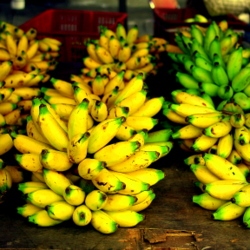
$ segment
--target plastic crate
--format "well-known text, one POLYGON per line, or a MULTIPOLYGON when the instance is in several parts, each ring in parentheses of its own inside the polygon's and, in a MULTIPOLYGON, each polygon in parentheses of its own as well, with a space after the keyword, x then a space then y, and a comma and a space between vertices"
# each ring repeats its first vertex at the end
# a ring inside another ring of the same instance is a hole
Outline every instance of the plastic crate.
POLYGON ((21 25, 19 27, 26 31, 30 28, 35 28, 38 33, 37 37, 40 39, 44 37, 52 37, 60 40, 63 44, 61 48, 61 55, 58 61, 67 62, 72 62, 81 61, 83 56, 87 53, 83 50, 85 49, 84 42, 87 38, 95 39, 99 37, 99 27, 103 25, 114 31, 118 23, 124 24, 127 17, 127 13, 116 12, 96 11, 76 10, 54 9, 48 9, 21 25))
MULTIPOLYGON (((174 34, 178 29, 188 27, 192 24, 198 24, 201 26, 206 27, 212 22, 202 23, 188 23, 183 20, 194 17, 195 14, 198 14, 196 9, 188 8, 171 9, 165 8, 157 8, 153 10, 154 22, 154 35, 157 36, 162 37, 166 39, 170 42, 174 42, 174 34)), ((236 30, 245 31, 249 29, 249 26, 244 22, 240 20, 233 15, 229 14, 224 16, 213 17, 213 20, 217 21, 223 20, 227 20, 230 27, 236 30)))

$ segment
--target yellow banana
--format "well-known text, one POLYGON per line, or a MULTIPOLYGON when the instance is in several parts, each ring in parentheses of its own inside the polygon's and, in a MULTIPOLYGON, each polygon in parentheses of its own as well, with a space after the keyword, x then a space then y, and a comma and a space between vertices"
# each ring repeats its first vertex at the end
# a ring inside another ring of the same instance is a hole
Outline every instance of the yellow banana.
POLYGON ((53 192, 62 197, 63 194, 65 190, 68 186, 72 184, 70 180, 61 172, 43 168, 45 169, 42 170, 44 181, 46 184, 50 189, 51 190, 53 190, 53 192))
POLYGON ((16 154, 14 155, 15 159, 22 168, 28 171, 34 172, 32 171, 38 171, 42 170, 43 166, 40 161, 40 159, 39 154, 35 153, 25 153, 21 154, 16 154))
POLYGON ((0 155, 3 155, 12 149, 14 145, 14 141, 10 134, 8 133, 4 134, 0 134, 0 155))
POLYGON ((237 166, 233 164, 226 159, 214 154, 205 153, 204 158, 207 168, 214 174, 221 179, 224 179, 229 180, 227 179, 242 181, 246 181, 245 177, 242 173, 237 167, 237 166), (220 166, 220 168, 217 167, 220 166))
POLYGON ((182 127, 176 131, 170 136, 175 139, 191 139, 196 138, 202 135, 202 128, 196 126, 192 124, 189 124, 182 127))
POLYGON ((63 197, 65 201, 71 205, 75 206, 79 206, 79 205, 83 204, 84 200, 85 200, 86 194, 82 188, 76 185, 72 184, 68 186, 67 186, 63 193, 63 197))
POLYGON ((218 155, 224 158, 228 158, 231 153, 233 149, 233 137, 232 133, 229 133, 224 136, 219 138, 217 145, 217 155, 218 155))
POLYGON ((20 206, 17 207, 17 213, 22 216, 26 218, 29 216, 30 216, 43 209, 41 208, 36 206, 30 203, 25 203, 24 205, 20 206))
POLYGON ((107 193, 104 192, 100 190, 97 189, 90 192, 86 195, 84 203, 90 210, 94 211, 102 209, 105 205, 107 203, 108 197, 107 193))
POLYGON ((77 206, 74 211, 72 217, 73 222, 78 226, 85 226, 89 224, 92 218, 92 214, 91 210, 85 205, 84 204, 77 206))

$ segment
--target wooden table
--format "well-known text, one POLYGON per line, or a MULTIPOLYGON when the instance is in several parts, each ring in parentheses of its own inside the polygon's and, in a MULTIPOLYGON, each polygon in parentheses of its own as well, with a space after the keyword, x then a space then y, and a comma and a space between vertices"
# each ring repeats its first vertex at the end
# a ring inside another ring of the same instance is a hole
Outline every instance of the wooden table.
POLYGON ((77 227, 70 221, 64 223, 50 228, 39 228, 27 223, 24 219, 15 213, 14 206, 15 202, 14 198, 6 203, 1 204, 0 209, 0 218, 1 222, 0 231, 0 248, 5 249, 69 249, 122 250, 186 250, 194 249, 199 250, 216 249, 220 250, 224 249, 231 250, 245 250, 250 249, 249 230, 244 228, 240 219, 228 222, 214 221, 211 216, 212 212, 204 209, 192 203, 192 195, 200 193, 192 184, 196 179, 187 167, 183 163, 183 159, 187 156, 175 148, 175 151, 163 158, 152 166, 162 169, 166 174, 166 178, 155 185, 154 189, 156 193, 156 197, 152 204, 143 212, 146 216, 145 220, 133 228, 119 228, 116 233, 109 235, 104 235, 94 230, 91 226, 81 227, 77 227))

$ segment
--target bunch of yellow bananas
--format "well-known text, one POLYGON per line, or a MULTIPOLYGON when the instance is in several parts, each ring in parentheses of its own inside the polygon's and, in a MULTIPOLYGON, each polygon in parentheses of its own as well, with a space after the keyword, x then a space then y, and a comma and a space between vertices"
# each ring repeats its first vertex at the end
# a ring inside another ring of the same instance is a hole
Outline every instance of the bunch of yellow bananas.
POLYGON ((167 42, 165 39, 148 35, 149 34, 139 36, 138 26, 136 24, 127 31, 122 23, 118 23, 115 31, 113 31, 104 26, 100 26, 100 35, 98 39, 90 39, 86 41, 86 48, 88 55, 83 60, 84 67, 82 71, 81 77, 89 80, 101 75, 106 75, 110 79, 122 72, 126 80, 130 80, 134 76, 140 73, 144 73, 146 75, 150 73, 155 74, 160 63, 159 56, 160 52, 166 51, 167 42))
POLYGON ((106 86, 110 84, 115 87, 104 93, 101 89, 96 77, 90 85, 73 75, 74 83, 51 77, 52 88, 41 87, 42 97, 33 98, 29 116, 27 117, 26 134, 20 134, 13 130, 10 134, 13 139, 14 148, 19 152, 14 155, 15 160, 21 168, 31 173, 31 180, 19 183, 18 189, 25 194, 27 204, 18 208, 18 213, 27 218, 29 222, 42 226, 51 226, 70 219, 77 225, 84 226, 90 223, 97 230, 105 234, 113 233, 120 227, 133 227, 144 219, 144 215, 138 212, 149 206, 156 196, 151 187, 164 178, 165 174, 162 170, 150 167, 154 162, 167 155, 173 147, 173 143, 169 140, 172 130, 168 129, 152 130, 159 121, 155 117, 162 108, 164 99, 163 97, 148 98, 141 73, 131 78, 125 86, 123 75, 113 78, 106 82, 106 86), (114 88, 119 85, 124 87, 114 88))
MULTIPOLYGON (((5 133, 10 130, 14 130, 16 125, 20 126, 24 125, 31 106, 31 99, 36 96, 40 96, 40 84, 48 81, 50 77, 49 71, 54 70, 57 64, 61 42, 55 39, 47 37, 41 39, 37 39, 37 30, 32 28, 25 32, 25 31, 16 26, 6 22, 1 22, 0 25, 0 130, 0 134, 5 133)), ((4 145, 10 145, 8 142, 4 145)))
POLYGON ((241 106, 244 111, 249 110, 250 106, 250 80, 249 59, 250 51, 241 44, 242 40, 241 38, 242 34, 229 27, 228 22, 224 20, 217 23, 213 20, 206 28, 195 24, 190 25, 190 28, 177 32, 175 38, 175 42, 183 53, 169 52, 168 56, 176 63, 177 67, 176 77, 178 86, 191 92, 197 95, 207 95, 213 99, 216 105, 232 100, 241 106))

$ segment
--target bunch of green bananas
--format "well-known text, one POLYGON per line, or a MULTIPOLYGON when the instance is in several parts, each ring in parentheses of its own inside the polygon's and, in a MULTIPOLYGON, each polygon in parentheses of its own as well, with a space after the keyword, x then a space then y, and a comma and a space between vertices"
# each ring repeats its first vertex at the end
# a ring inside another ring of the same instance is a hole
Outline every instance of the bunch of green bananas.
POLYGON ((216 105, 232 100, 241 106, 244 111, 249 110, 250 106, 249 92, 250 86, 249 48, 244 48, 241 44, 241 34, 229 27, 227 21, 224 20, 217 23, 213 21, 205 28, 195 24, 190 25, 190 28, 176 33, 175 41, 182 53, 169 52, 168 55, 177 65, 176 79, 178 88, 182 88, 198 95, 206 95, 212 98, 216 105))

